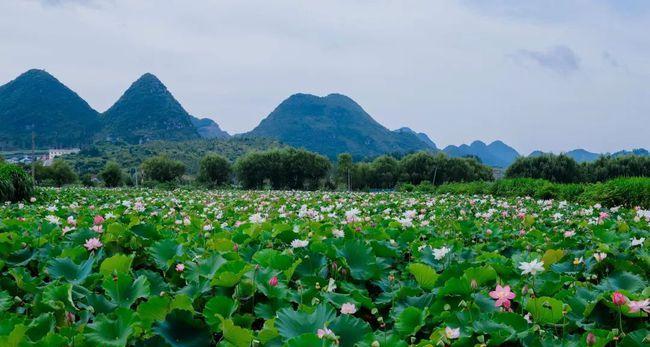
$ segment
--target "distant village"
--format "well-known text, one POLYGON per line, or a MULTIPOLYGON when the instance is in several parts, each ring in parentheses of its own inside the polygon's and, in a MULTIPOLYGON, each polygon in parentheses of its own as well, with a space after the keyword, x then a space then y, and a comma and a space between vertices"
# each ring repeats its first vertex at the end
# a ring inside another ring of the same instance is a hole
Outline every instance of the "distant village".
POLYGON ((65 155, 79 153, 81 149, 77 148, 71 148, 69 149, 58 149, 36 150, 32 153, 31 151, 19 151, 2 153, 2 155, 8 163, 17 164, 30 164, 35 161, 42 161, 44 166, 51 166, 55 158, 65 155))

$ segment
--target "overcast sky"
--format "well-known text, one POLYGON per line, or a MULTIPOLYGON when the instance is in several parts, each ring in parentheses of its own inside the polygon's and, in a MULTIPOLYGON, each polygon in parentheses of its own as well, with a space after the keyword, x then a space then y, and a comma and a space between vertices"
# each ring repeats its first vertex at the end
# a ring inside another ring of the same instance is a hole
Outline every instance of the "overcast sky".
POLYGON ((0 85, 30 68, 42 68, 53 74, 100 112, 105 111, 135 79, 147 71, 157 75, 191 115, 212 118, 231 134, 251 130, 289 95, 300 92, 324 95, 335 92, 350 96, 378 121, 392 130, 405 125, 428 134, 439 146, 500 139, 526 154, 535 149, 559 152, 579 147, 599 152, 650 146, 650 0, 466 0, 462 1, 404 0, 385 1, 353 0, 304 1, 132 0, 1 0, 0 11, 0 85))

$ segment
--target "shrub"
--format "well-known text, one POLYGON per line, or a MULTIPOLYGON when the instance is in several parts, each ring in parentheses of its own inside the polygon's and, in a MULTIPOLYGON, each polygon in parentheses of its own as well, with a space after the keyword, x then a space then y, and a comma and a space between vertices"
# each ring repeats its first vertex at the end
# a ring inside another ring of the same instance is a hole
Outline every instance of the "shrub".
POLYGON ((61 159, 56 159, 51 166, 45 166, 40 162, 35 165, 35 177, 38 184, 48 186, 61 186, 74 183, 77 181, 77 176, 69 164, 61 159))
POLYGON ((582 202, 591 203, 600 203, 607 206, 629 206, 627 207, 641 206, 645 208, 650 208, 650 178, 644 178, 639 177, 635 178, 621 178, 615 179, 602 183, 592 184, 578 197, 582 202))
POLYGON ((9 164, 0 164, 0 201, 17 201, 24 200, 32 196, 34 192, 34 184, 32 178, 21 168, 15 165, 9 164))
POLYGON ((143 161, 142 168, 145 178, 148 180, 159 182, 170 182, 179 180, 185 172, 185 166, 181 162, 172 160, 164 156, 156 156, 143 161))
POLYGON ((120 166, 115 161, 109 161, 106 165, 100 174, 100 176, 103 180, 106 187, 118 187, 123 185, 124 181, 124 174, 120 166))
POLYGON ((225 157, 211 153, 203 157, 200 164, 198 180, 210 186, 217 186, 227 184, 230 180, 231 167, 229 162, 225 157))
POLYGON ((506 178, 532 178, 545 179, 552 182, 563 183, 568 183, 579 182, 583 180, 583 174, 580 166, 575 160, 563 154, 559 155, 547 154, 535 157, 520 157, 506 169, 506 178))

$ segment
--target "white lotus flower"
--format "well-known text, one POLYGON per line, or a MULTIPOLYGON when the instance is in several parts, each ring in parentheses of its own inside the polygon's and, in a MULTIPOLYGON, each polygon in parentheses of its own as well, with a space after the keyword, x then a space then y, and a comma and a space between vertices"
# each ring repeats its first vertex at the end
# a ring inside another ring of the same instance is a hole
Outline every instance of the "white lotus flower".
POLYGON ((440 260, 446 256, 451 250, 451 249, 445 246, 444 246, 441 248, 431 250, 433 251, 434 257, 436 260, 440 260))
POLYGON ((536 259, 532 260, 534 261, 528 262, 521 262, 519 265, 519 269, 523 270, 522 271, 522 275, 528 274, 535 275, 539 272, 543 272, 544 270, 544 266, 543 268, 544 263, 543 261, 539 261, 536 259))
POLYGON ((303 248, 308 246, 309 242, 308 240, 302 240, 296 239, 291 242, 291 247, 294 248, 303 248))

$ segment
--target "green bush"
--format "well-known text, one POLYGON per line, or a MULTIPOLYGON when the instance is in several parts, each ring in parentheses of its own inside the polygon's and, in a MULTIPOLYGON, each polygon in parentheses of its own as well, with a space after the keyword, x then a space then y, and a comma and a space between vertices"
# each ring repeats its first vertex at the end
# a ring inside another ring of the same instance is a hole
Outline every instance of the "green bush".
POLYGON ((230 180, 231 166, 228 160, 224 157, 213 153, 209 153, 203 157, 200 164, 198 180, 203 183, 209 186, 217 186, 227 184, 230 180))
POLYGON ((144 173, 145 179, 158 182, 170 182, 180 180, 186 169, 182 162, 172 160, 164 156, 155 156, 157 157, 150 158, 144 161, 142 165, 142 169, 144 173))
POLYGON ((120 166, 115 162, 112 161, 107 163, 105 167, 100 174, 100 176, 104 182, 106 187, 118 187, 124 185, 124 174, 120 166))
POLYGON ((640 177, 634 178, 623 178, 615 179, 602 183, 591 184, 579 197, 582 202, 591 203, 600 203, 607 206, 617 206, 621 205, 630 207, 639 206, 646 208, 650 208, 650 178, 640 177))
POLYGON ((34 186, 32 178, 21 168, 15 165, 9 164, 0 164, 0 201, 17 201, 24 200, 32 196, 34 192, 34 186))

